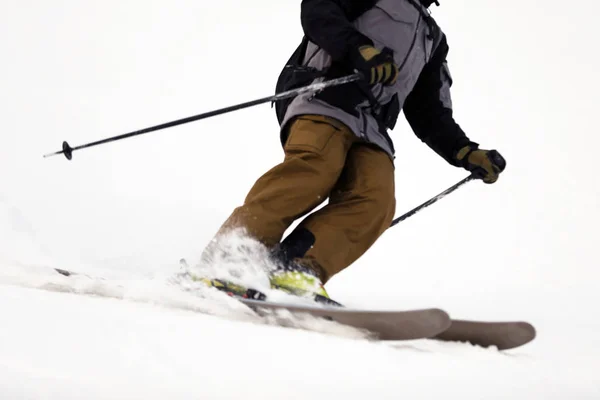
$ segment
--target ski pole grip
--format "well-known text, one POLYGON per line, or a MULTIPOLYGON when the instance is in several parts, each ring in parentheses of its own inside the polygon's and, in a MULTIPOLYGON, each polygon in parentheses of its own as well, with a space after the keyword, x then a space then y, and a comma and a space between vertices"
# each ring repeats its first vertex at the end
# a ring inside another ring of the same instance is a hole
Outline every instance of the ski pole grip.
POLYGON ((506 161, 502 155, 497 151, 493 150, 488 153, 489 160, 490 159, 500 170, 500 172, 504 171, 506 167, 506 161))

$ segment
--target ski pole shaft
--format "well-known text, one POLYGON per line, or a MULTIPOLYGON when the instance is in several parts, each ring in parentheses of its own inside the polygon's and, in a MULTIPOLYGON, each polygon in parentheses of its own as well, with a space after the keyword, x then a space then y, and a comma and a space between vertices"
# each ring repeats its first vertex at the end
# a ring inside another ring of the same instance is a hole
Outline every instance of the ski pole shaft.
POLYGON ((71 161, 73 152, 79 150, 121 140, 135 136, 146 134, 152 132, 169 128, 212 117, 248 108, 265 103, 277 101, 298 96, 303 94, 319 92, 327 88, 342 85, 360 80, 363 76, 360 72, 344 77, 313 84, 308 86, 284 92, 274 95, 217 110, 169 122, 151 127, 116 136, 74 147, 72 147, 64 140, 62 150, 44 155, 45 158, 61 154, 64 154, 67 159, 71 161))
POLYGON ((392 227, 416 214, 420 211, 428 207, 437 202, 464 185, 470 181, 475 179, 475 175, 471 175, 456 184, 424 203, 405 214, 400 217, 396 218, 392 223, 390 227, 392 227))

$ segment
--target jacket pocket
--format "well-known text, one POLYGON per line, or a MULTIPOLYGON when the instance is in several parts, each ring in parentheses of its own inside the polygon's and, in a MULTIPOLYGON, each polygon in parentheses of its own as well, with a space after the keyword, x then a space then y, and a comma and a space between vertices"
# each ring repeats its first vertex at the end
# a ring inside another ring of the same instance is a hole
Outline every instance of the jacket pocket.
POLYGON ((324 153, 333 136, 340 133, 341 129, 333 124, 336 123, 323 116, 303 116, 298 118, 292 123, 287 141, 284 148, 286 152, 303 151, 307 151, 320 154, 324 153))

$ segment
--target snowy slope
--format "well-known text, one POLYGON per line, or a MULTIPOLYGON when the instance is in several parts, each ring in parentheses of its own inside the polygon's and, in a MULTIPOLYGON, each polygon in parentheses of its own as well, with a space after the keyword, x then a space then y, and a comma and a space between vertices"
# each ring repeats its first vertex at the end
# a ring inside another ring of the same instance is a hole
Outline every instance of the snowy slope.
MULTIPOLYGON (((471 0, 442 1, 433 14, 449 36, 455 117, 468 134, 484 148, 496 147, 508 160, 508 168, 495 186, 474 182, 385 234, 362 259, 327 283, 328 292, 343 304, 368 309, 444 308, 455 318, 490 320, 528 320, 536 326, 539 338, 525 347, 505 353, 459 344, 426 341, 386 344, 369 342, 357 330, 321 321, 288 317, 285 329, 258 317, 228 298, 204 291, 185 293, 168 284, 183 257, 195 265, 205 245, 260 174, 282 159, 274 111, 267 105, 76 153, 73 160, 41 158, 68 140, 73 146, 272 94, 277 74, 301 38, 298 2, 230 0, 112 1, 94 2, 0 1, 0 119, 0 399, 229 399, 245 397, 264 399, 440 399, 600 399, 600 271, 597 230, 600 225, 600 182, 597 176, 597 126, 598 60, 595 16, 600 7, 596 0, 581 0, 572 8, 563 1, 489 3, 471 0), (105 281, 63 278, 51 272, 54 266, 105 277, 105 281)), ((398 215, 465 177, 465 172, 452 167, 417 140, 402 117, 395 131, 398 215)), ((257 274, 252 281, 262 286, 265 278, 257 274)))
MULTIPOLYGON (((374 342, 357 330, 330 322, 285 314, 263 319, 224 294, 199 286, 187 293, 160 274, 153 279, 133 276, 98 280, 84 276, 67 278, 54 272, 49 266, 17 265, 5 261, 0 269, 0 315, 2 322, 0 333, 0 394, 6 399, 159 399, 170 398, 187 399, 256 397, 268 399, 394 398, 431 399, 449 394, 467 399, 539 398, 548 399, 594 399, 600 396, 597 371, 600 343, 596 334, 600 329, 599 322, 571 315, 558 315, 538 305, 535 320, 541 335, 535 342, 519 349, 501 353, 494 349, 484 349, 461 343, 443 343, 432 341, 374 342), (570 318, 568 326, 562 318, 570 318)), ((571 299, 574 308, 581 299, 571 299)))
POLYGON ((597 373, 591 363, 598 353, 580 358, 577 363, 565 366, 564 352, 551 346, 537 352, 525 349, 506 355, 461 344, 445 344, 424 341, 386 345, 362 340, 231 320, 185 311, 177 311, 153 305, 4 286, 0 286, 1 303, 13 305, 2 310, 3 329, 0 334, 0 391, 4 398, 88 399, 159 399, 167 397, 185 399, 257 397, 270 399, 389 398, 431 399, 449 393, 468 399, 537 398, 553 399, 576 398, 598 398, 597 373))

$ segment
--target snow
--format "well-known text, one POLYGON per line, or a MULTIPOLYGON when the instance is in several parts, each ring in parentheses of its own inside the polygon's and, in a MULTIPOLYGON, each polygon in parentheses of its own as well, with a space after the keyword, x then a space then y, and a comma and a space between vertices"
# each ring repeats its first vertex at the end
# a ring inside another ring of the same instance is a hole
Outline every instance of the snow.
MULTIPOLYGON (((196 267, 204 247, 260 174, 282 159, 274 111, 266 105, 75 153, 70 163, 62 157, 41 158, 67 140, 72 146, 270 95, 281 67, 299 40, 298 4, 265 0, 87 2, 71 0, 55 3, 34 0, 29 2, 0 2, 0 49, 5 56, 0 66, 2 129, 0 136, 0 399, 231 399, 245 397, 265 399, 441 399, 600 399, 600 346, 598 241, 600 182, 597 177, 597 80, 590 79, 600 67, 593 42, 597 2, 587 0, 568 8, 563 1, 547 0, 542 7, 529 3, 444 2, 434 14, 450 38, 455 115, 464 129, 485 148, 495 147, 508 159, 508 168, 495 186, 473 182, 384 234, 365 256, 326 284, 330 295, 346 305, 366 309, 443 308, 455 318, 498 321, 523 319, 537 326, 538 338, 526 346, 505 353, 464 344, 427 341, 380 343, 369 340, 363 333, 331 322, 283 314, 262 319, 227 296, 190 284, 174 285, 181 257, 196 267), (106 279, 66 278, 53 272, 53 268, 69 269, 106 279)), ((465 173, 448 165, 416 139, 402 118, 395 130, 398 216, 462 179, 465 173)), ((212 273, 230 273, 265 289, 266 281, 259 257, 250 259, 251 269, 221 259, 212 273)), ((238 238, 233 247, 249 246, 247 240, 238 238)))
POLYGON ((416 399, 432 398, 448 391, 470 398, 509 398, 519 394, 524 398, 593 398, 598 395, 594 372, 572 366, 564 369, 552 363, 552 357, 536 355, 524 350, 508 355, 458 344, 414 343, 391 346, 359 340, 229 320, 185 311, 174 311, 151 305, 142 305, 124 301, 3 286, 0 290, 2 304, 19 305, 2 310, 3 329, 0 335, 0 390, 5 398, 99 399, 116 398, 140 399, 179 398, 183 399, 256 397, 301 399, 306 398, 396 398, 400 395, 416 399))
MULTIPOLYGON (((557 315, 556 309, 534 303, 519 307, 521 315, 532 315, 540 335, 531 345, 505 352, 458 343, 443 343, 434 341, 376 342, 358 330, 305 316, 284 315, 261 318, 236 301, 221 293, 201 286, 177 286, 165 273, 149 278, 127 272, 119 278, 99 279, 81 276, 67 278, 54 272, 49 265, 27 265, 4 261, 0 272, 0 314, 3 327, 0 331, 0 394, 6 399, 151 399, 172 398, 185 399, 257 397, 269 399, 340 398, 392 398, 430 399, 449 393, 469 399, 533 398, 558 399, 568 398, 593 399, 600 395, 597 370, 600 355, 599 322, 579 313, 557 315)), ((585 307, 583 295, 561 300, 566 310, 585 307)), ((477 305, 463 300, 477 314, 485 315, 477 305)), ((248 246, 248 240, 232 241, 248 246)))

